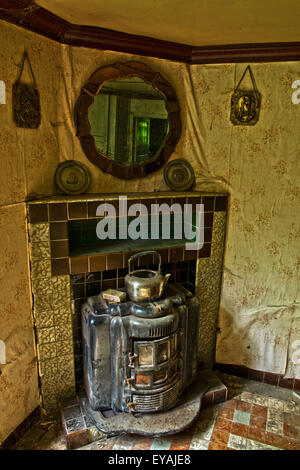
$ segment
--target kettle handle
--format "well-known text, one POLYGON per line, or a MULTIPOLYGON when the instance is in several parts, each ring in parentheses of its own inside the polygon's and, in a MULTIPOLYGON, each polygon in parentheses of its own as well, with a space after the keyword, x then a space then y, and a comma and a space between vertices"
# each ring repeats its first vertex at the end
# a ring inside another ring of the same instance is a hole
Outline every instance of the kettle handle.
POLYGON ((149 250, 151 251, 148 251, 137 253, 131 256, 128 261, 128 274, 132 273, 131 272, 131 262, 136 259, 141 257, 144 256, 151 254, 153 255, 154 253, 159 258, 158 265, 158 271, 160 274, 161 270, 161 257, 159 253, 153 250, 149 250))

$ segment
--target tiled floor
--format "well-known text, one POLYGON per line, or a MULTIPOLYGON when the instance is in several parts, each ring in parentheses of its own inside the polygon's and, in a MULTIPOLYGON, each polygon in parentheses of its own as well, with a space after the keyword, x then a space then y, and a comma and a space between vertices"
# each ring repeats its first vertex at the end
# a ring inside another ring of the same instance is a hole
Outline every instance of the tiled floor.
MULTIPOLYGON (((196 424, 186 431, 176 435, 159 438, 146 438, 139 436, 122 435, 111 438, 105 437, 80 449, 85 450, 189 450, 277 450, 281 449, 290 450, 300 450, 300 397, 295 392, 270 385, 223 375, 221 377, 229 388, 229 400, 224 403, 202 410, 196 424)), ((62 435, 56 435, 49 441, 42 438, 31 448, 24 438, 15 448, 56 449, 65 449, 65 444, 62 435)))

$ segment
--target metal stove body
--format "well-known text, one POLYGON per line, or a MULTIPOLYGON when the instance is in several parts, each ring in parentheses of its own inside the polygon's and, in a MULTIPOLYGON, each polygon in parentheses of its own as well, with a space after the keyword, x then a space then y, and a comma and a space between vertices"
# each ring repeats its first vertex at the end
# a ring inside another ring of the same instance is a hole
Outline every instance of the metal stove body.
POLYGON ((84 354, 84 381, 89 404, 93 410, 104 410, 111 409, 117 412, 128 412, 149 413, 167 410, 175 406, 182 392, 195 378, 197 367, 199 304, 197 298, 179 284, 171 284, 166 287, 164 298, 152 303, 141 303, 129 302, 109 304, 100 296, 90 297, 82 307, 82 319, 84 354))

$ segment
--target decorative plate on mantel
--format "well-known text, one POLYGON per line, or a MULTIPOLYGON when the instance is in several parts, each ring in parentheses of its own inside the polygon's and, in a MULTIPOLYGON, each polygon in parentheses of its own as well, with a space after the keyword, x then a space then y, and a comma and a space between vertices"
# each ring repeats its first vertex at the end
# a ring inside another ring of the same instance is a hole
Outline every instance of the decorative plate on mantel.
POLYGON ((72 160, 68 160, 58 165, 55 174, 55 181, 57 186, 63 193, 71 195, 78 195, 86 192, 90 184, 91 179, 89 170, 86 166, 79 162, 72 160))
POLYGON ((165 166, 164 173, 164 179, 169 188, 176 191, 182 191, 190 189, 193 185, 195 180, 194 170, 188 161, 184 159, 176 159, 171 161, 165 166))

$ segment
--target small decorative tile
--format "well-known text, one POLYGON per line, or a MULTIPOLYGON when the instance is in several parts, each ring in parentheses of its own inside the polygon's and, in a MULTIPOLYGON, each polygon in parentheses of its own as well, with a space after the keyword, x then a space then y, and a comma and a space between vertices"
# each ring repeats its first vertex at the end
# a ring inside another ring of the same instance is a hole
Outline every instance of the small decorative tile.
POLYGON ((250 413, 249 413, 235 409, 234 412, 233 421, 236 423, 238 423, 249 426, 250 422, 250 413))
POLYGON ((30 240, 32 243, 37 242, 44 242, 42 241, 48 242, 50 237, 50 234, 49 223, 40 223, 36 224, 30 224, 29 226, 30 240))
POLYGON ((278 434, 283 435, 283 426, 284 418, 283 411, 280 410, 275 408, 271 408, 269 407, 268 409, 266 427, 266 431, 278 434))
POLYGON ((68 219, 67 212, 67 204, 65 203, 52 203, 54 204, 49 204, 49 215, 50 221, 64 221, 68 219))
POLYGON ((50 225, 50 239, 53 240, 64 240, 68 239, 68 223, 66 222, 51 222, 50 225))
POLYGON ((43 242, 32 242, 30 245, 31 259, 35 260, 38 259, 49 259, 50 257, 50 244, 47 240, 43 242))
POLYGON ((46 204, 31 204, 28 206, 29 216, 29 220, 31 224, 35 224, 44 222, 48 222, 48 205, 46 204))
POLYGON ((99 255, 97 256, 91 256, 89 257, 90 269, 91 272, 98 271, 102 271, 106 269, 106 255, 99 255))
POLYGON ((57 355, 65 355, 69 356, 72 354, 73 350, 73 344, 72 339, 71 337, 70 341, 59 341, 56 343, 57 355))
POLYGON ((33 280, 36 279, 46 279, 46 278, 50 280, 51 276, 51 264, 50 260, 46 259, 42 259, 44 260, 35 260, 35 262, 31 264, 31 277, 33 280))
POLYGON ((60 258, 58 259, 53 259, 51 262, 51 271, 53 276, 64 275, 69 273, 69 259, 67 258, 60 258))
POLYGON ((238 435, 230 434, 229 437, 227 445, 232 448, 235 449, 241 450, 245 450, 246 448, 247 443, 247 439, 244 437, 238 435))
POLYGON ((62 324, 58 326, 55 326, 55 329, 56 341, 65 342, 71 342, 72 344, 72 326, 71 322, 67 324, 62 324))
MULTIPOLYGON (((111 269, 122 268, 123 266, 123 253, 112 253, 108 255, 107 256, 107 269, 111 269)), ((93 269, 90 270, 93 271, 93 269)))
POLYGON ((246 446, 246 450, 280 450, 276 447, 270 446, 270 445, 259 442, 249 439, 247 439, 246 446))
POLYGON ((164 439, 154 438, 150 448, 150 450, 169 450, 170 448, 171 443, 168 441, 164 439))
MULTIPOLYGON (((48 360, 44 360, 39 362, 40 377, 45 375, 50 376, 50 375, 53 376, 57 373, 57 360, 55 359, 52 359, 48 360)), ((44 394, 45 392, 43 389, 42 393, 44 394)), ((46 391, 49 393, 50 393, 50 391, 46 391)))
POLYGON ((49 328, 55 325, 53 324, 55 323, 53 313, 50 311, 38 312, 34 311, 34 318, 37 329, 45 328, 49 328))
POLYGON ((189 449, 192 450, 208 450, 208 448, 210 441, 208 440, 206 440, 196 436, 194 436, 191 441, 189 449))
POLYGON ((86 256, 81 256, 83 257, 78 257, 70 258, 71 266, 71 274, 75 274, 88 272, 88 257, 86 256))
POLYGON ((51 241, 51 258, 65 258, 69 256, 69 244, 68 240, 54 240, 56 241, 51 241))
POLYGON ((56 343, 50 343, 48 344, 39 344, 38 347, 38 351, 39 359, 42 360, 54 359, 55 358, 57 354, 56 349, 56 343))
POLYGON ((41 328, 37 329, 37 335, 38 343, 41 344, 52 343, 56 341, 55 334, 55 328, 53 327, 49 327, 51 328, 41 328))
POLYGON ((229 432, 215 428, 213 432, 211 437, 211 441, 213 441, 216 443, 223 445, 227 445, 228 440, 229 436, 229 432))
POLYGON ((83 219, 87 218, 88 213, 87 212, 87 203, 85 202, 76 202, 74 203, 69 203, 68 206, 69 215, 69 219, 83 219))
POLYGON ((248 430, 249 430, 247 425, 236 422, 232 422, 231 430, 231 434, 234 434, 245 437, 248 437, 248 430))

